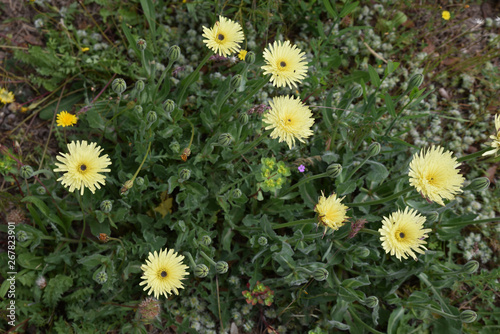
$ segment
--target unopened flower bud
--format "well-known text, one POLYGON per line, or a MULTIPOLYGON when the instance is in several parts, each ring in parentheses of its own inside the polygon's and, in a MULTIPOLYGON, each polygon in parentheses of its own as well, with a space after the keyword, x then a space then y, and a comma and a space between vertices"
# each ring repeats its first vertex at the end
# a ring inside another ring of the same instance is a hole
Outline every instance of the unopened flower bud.
POLYGON ((183 151, 182 156, 181 154, 181 159, 185 162, 186 162, 191 153, 191 150, 189 148, 185 148, 183 151))
POLYGON ((230 85, 233 88, 238 88, 240 85, 242 81, 242 76, 240 74, 236 74, 238 75, 235 75, 231 78, 230 85))
POLYGON ((464 273, 471 274, 475 273, 478 270, 479 266, 479 262, 475 260, 474 260, 467 262, 462 268, 462 270, 464 273))
POLYGON ((258 239, 258 244, 261 246, 266 246, 268 242, 267 238, 263 236, 260 236, 258 239))
POLYGON ((155 111, 150 111, 147 115, 147 121, 151 124, 155 122, 156 122, 157 118, 157 115, 155 111))
POLYGON ((323 281, 327 279, 329 274, 327 270, 323 268, 317 268, 313 273, 313 278, 318 281, 323 281))
POLYGON ((367 248, 363 246, 360 246, 355 249, 353 253, 356 257, 362 258, 366 258, 370 254, 370 250, 367 248))
POLYGON ((31 166, 27 165, 23 165, 22 167, 21 165, 19 172, 22 178, 23 177, 24 179, 28 179, 32 177, 34 173, 33 169, 31 166))
POLYGON ((112 85, 112 89, 116 94, 120 95, 126 90, 127 86, 125 80, 121 78, 117 78, 113 80, 112 85))
POLYGON ((26 231, 21 230, 16 233, 16 239, 20 242, 24 242, 30 238, 28 237, 30 237, 26 231))
POLYGON ((142 186, 144 183, 144 178, 140 177, 137 177, 135 181, 136 185, 138 186, 142 186))
POLYGON ((141 92, 144 90, 145 86, 145 85, 144 81, 140 80, 138 80, 137 82, 136 80, 135 87, 136 91, 140 93, 141 92))
POLYGON ((379 302, 378 298, 374 296, 370 296, 370 297, 365 298, 362 303, 366 306, 370 308, 375 308, 379 303, 379 302))
POLYGON ((351 97, 353 98, 357 98, 361 97, 363 93, 363 89, 361 85, 357 84, 351 88, 351 97))
POLYGON ((249 64, 253 64, 255 61, 255 53, 253 51, 249 51, 249 53, 248 51, 245 57, 245 62, 249 64))
POLYGON ((475 178, 466 188, 465 186, 465 190, 471 190, 480 192, 486 189, 490 186, 490 180, 486 177, 478 177, 480 178, 475 178))
POLYGON ((434 222, 438 221, 439 217, 439 213, 435 211, 431 212, 426 216, 428 222, 434 222))
POLYGON ((209 272, 209 268, 204 264, 197 264, 194 271, 196 277, 203 278, 207 276, 209 272))
POLYGON ((134 183, 133 180, 129 180, 125 182, 120 191, 122 193, 120 194, 124 194, 127 191, 132 188, 134 183))
POLYGON ((166 113, 170 113, 174 111, 176 106, 175 102, 173 100, 169 99, 168 99, 163 103, 163 107, 166 113))
POLYGON ((142 114, 143 109, 141 105, 135 105, 134 110, 134 112, 140 115, 141 114, 142 114))
POLYGON ((100 233, 98 237, 99 240, 103 243, 105 243, 109 241, 109 236, 105 233, 100 233))
POLYGON ((110 213, 112 210, 112 201, 108 200, 103 200, 100 204, 100 210, 105 213, 110 213))
POLYGON ((38 287, 42 290, 47 286, 47 282, 44 276, 39 276, 36 280, 35 282, 38 287))
POLYGON ((93 277, 94 281, 102 285, 107 282, 108 276, 106 272, 104 271, 99 271, 101 272, 96 272, 93 277))
POLYGON ((189 179, 191 175, 191 171, 190 170, 185 168, 186 169, 182 169, 179 173, 179 181, 185 181, 189 179))
POLYGON ((180 149, 180 144, 175 140, 173 140, 169 145, 170 149, 175 153, 179 153, 180 149))
POLYGON ((340 175, 340 174, 342 171, 342 167, 341 165, 337 163, 333 163, 328 166, 326 172, 327 172, 329 177, 334 178, 335 178, 340 175))
POLYGON ((218 143, 222 146, 229 146, 233 140, 233 138, 231 134, 228 133, 224 133, 220 135, 218 139, 218 143))
POLYGON ((142 51, 146 49, 147 45, 146 41, 143 39, 141 38, 137 40, 136 45, 138 49, 142 51))
POLYGON ((200 243, 206 246, 209 246, 211 244, 212 240, 210 236, 206 235, 205 235, 201 238, 200 243))
POLYGON ((231 197, 234 199, 240 198, 242 195, 242 193, 240 189, 236 188, 231 191, 231 197))
POLYGON ((381 146, 378 142, 374 142, 368 147, 368 151, 371 158, 372 157, 379 154, 381 150, 381 146))
POLYGON ((394 26, 399 26, 404 23, 409 19, 407 17, 403 12, 397 11, 392 20, 394 26))
POLYGON ((218 274, 225 274, 228 270, 228 263, 225 261, 218 261, 216 264, 216 270, 218 274))
POLYGON ((179 46, 175 45, 172 45, 167 52, 167 56, 170 62, 174 62, 178 60, 180 56, 180 50, 179 46))
POLYGON ((142 301, 139 305, 139 312, 142 318, 145 320, 149 321, 153 320, 160 315, 161 308, 160 307, 160 302, 154 298, 153 297, 149 297, 142 301))
POLYGON ((36 190, 39 195, 44 195, 46 193, 46 189, 42 186, 38 186, 36 190))
POLYGON ((407 90, 410 91, 414 89, 412 88, 417 88, 423 83, 424 77, 422 74, 415 74, 415 75, 411 77, 409 82, 407 90))
POLYGON ((240 113, 238 117, 239 121, 241 125, 245 125, 247 124, 249 120, 249 116, 248 114, 244 112, 245 113, 240 113))
POLYGON ((460 314, 460 318, 463 323, 471 323, 477 320, 477 313, 471 310, 466 310, 460 314))

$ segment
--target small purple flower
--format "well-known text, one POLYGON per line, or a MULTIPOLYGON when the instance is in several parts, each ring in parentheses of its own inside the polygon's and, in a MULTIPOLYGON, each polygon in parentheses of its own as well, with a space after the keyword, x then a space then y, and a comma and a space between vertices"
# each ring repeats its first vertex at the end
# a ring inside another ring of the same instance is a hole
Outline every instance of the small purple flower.
POLYGON ((305 166, 303 165, 302 165, 298 166, 298 168, 299 172, 303 173, 305 170, 305 166))

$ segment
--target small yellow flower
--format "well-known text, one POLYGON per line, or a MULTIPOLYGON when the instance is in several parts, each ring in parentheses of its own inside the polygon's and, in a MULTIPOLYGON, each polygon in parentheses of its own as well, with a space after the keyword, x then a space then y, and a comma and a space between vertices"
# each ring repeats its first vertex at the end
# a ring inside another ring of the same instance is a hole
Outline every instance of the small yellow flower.
POLYGON ((385 216, 382 222, 382 227, 378 230, 381 235, 382 246, 386 252, 396 256, 401 262, 401 257, 407 259, 409 254, 417 262, 417 258, 415 252, 423 254, 425 252, 420 248, 427 249, 422 245, 427 243, 422 239, 427 238, 427 233, 433 231, 430 229, 424 229, 423 226, 426 218, 418 214, 416 210, 406 207, 404 212, 398 211, 391 214, 388 218, 385 216))
POLYGON ((341 201, 345 198, 338 198, 336 194, 332 193, 328 198, 325 197, 323 191, 322 194, 319 198, 318 202, 313 210, 319 215, 318 217, 319 223, 325 226, 325 234, 328 227, 335 231, 342 227, 347 219, 346 212, 347 214, 348 207, 342 204, 341 201))
POLYGON ((241 50, 238 55, 238 58, 242 61, 244 61, 246 56, 248 52, 245 50, 241 50))
POLYGON ((15 98, 13 93, 3 88, 1 88, 0 91, 0 102, 4 104, 10 103, 14 102, 15 98))
POLYGON ((442 199, 453 200, 456 194, 462 192, 461 187, 465 179, 459 173, 457 159, 452 157, 452 153, 449 151, 444 152, 444 148, 432 146, 429 150, 422 149, 420 153, 415 153, 409 167, 410 185, 414 186, 424 197, 443 206, 445 205, 442 199))
POLYGON ((483 156, 492 155, 497 153, 500 149, 500 114, 495 115, 495 121, 496 135, 491 135, 490 138, 492 141, 490 145, 493 149, 483 153, 483 156))
POLYGON ((302 103, 299 98, 295 99, 294 97, 286 96, 274 97, 270 103, 271 109, 263 118, 263 122, 267 124, 266 130, 273 129, 273 130, 270 136, 274 139, 279 137, 279 142, 285 141, 291 149, 294 144, 296 139, 304 143, 304 138, 310 137, 313 133, 311 128, 314 123, 314 119, 309 108, 302 103))
POLYGON ((72 126, 76 124, 78 119, 77 116, 76 116, 65 111, 61 111, 57 116, 57 117, 56 121, 58 126, 66 127, 68 126, 72 126))
POLYGON ((271 74, 271 78, 270 80, 274 86, 279 87, 290 86, 288 88, 297 87, 296 82, 300 82, 305 78, 308 68, 305 59, 305 54, 299 49, 288 41, 283 42, 279 41, 275 41, 273 45, 269 44, 268 49, 265 49, 263 56, 267 64, 263 66, 264 74, 271 74))
POLYGON ((73 141, 67 145, 69 153, 61 153, 56 158, 62 163, 56 163, 57 168, 53 172, 66 172, 56 181, 61 181, 64 187, 69 187, 69 191, 79 190, 83 196, 85 187, 89 188, 94 195, 96 188, 100 189, 99 183, 105 185, 105 176, 99 173, 112 171, 106 167, 112 164, 107 154, 103 156, 98 156, 103 150, 95 143, 88 144, 87 141, 73 141))
POLYGON ((445 20, 449 20, 451 16, 450 12, 448 11, 443 11, 442 14, 442 18, 445 20))
POLYGON ((212 50, 220 56, 228 56, 240 50, 239 44, 243 41, 244 37, 242 29, 239 23, 233 21, 222 16, 219 16, 219 21, 216 22, 213 28, 202 27, 204 31, 203 35, 206 39, 203 40, 207 47, 212 50))
POLYGON ((141 265, 141 269, 145 272, 141 278, 145 281, 140 282, 139 285, 145 285, 144 290, 149 290, 148 295, 154 292, 154 297, 158 299, 160 295, 164 295, 166 297, 172 293, 178 295, 179 293, 178 289, 184 288, 181 280, 189 273, 185 270, 189 268, 181 262, 185 257, 179 254, 172 249, 169 250, 165 249, 158 254, 156 251, 149 254, 146 264, 141 265))
POLYGON ((90 50, 89 47, 81 47, 81 51, 84 52, 86 52, 90 50))
POLYGON ((28 110, 28 108, 26 107, 21 107, 19 111, 22 113, 26 113, 28 110))

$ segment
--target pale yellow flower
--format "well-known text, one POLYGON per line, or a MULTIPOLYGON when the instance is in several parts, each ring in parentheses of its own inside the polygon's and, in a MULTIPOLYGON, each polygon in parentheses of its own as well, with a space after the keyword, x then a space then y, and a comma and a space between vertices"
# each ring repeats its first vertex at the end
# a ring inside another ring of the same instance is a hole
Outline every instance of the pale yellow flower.
POLYGON ((346 215, 348 209, 349 208, 341 203, 344 197, 339 199, 336 194, 332 193, 328 198, 325 197, 323 191, 322 194, 319 198, 318 202, 313 210, 318 213, 318 219, 319 223, 325 226, 325 234, 328 227, 335 231, 339 229, 339 228, 343 226, 348 217, 346 215))
POLYGON ((301 82, 306 77, 307 69, 308 69, 304 53, 294 45, 291 45, 289 41, 282 42, 280 41, 275 41, 273 45, 269 44, 268 49, 265 49, 263 56, 267 64, 263 66, 264 74, 271 74, 271 78, 270 80, 274 86, 279 87, 287 86, 290 88, 297 87, 296 82, 301 82))
POLYGON ((424 252, 426 241, 422 240, 427 237, 427 233, 431 232, 431 229, 424 229, 423 226, 426 218, 418 214, 416 210, 406 207, 404 212, 398 211, 391 214, 388 218, 385 216, 382 222, 382 227, 378 230, 381 235, 382 246, 386 253, 390 253, 391 256, 395 255, 401 262, 401 257, 406 259, 410 256, 417 262, 417 258, 415 252, 423 254, 424 252))
POLYGON ((138 284, 145 285, 144 290, 149 290, 148 295, 154 292, 154 297, 158 299, 160 295, 164 295, 166 297, 172 293, 178 295, 179 293, 178 289, 184 288, 181 280, 189 273, 185 270, 189 268, 181 262, 184 258, 184 255, 179 255, 172 249, 169 250, 165 249, 158 254, 156 251, 149 254, 146 264, 141 265, 141 269, 145 272, 141 278, 144 280, 138 284))
POLYGON ((53 172, 66 172, 56 181, 61 181, 64 187, 69 187, 69 191, 79 190, 83 196, 85 187, 89 188, 93 194, 96 188, 100 189, 99 183, 105 185, 105 176, 99 173, 106 172, 112 171, 106 167, 112 164, 107 154, 103 156, 99 156, 102 150, 96 143, 92 143, 88 144, 87 141, 72 141, 68 146, 69 154, 62 153, 56 158, 62 163, 56 163, 57 168, 53 172))
POLYGON ((448 11, 443 11, 442 14, 442 18, 445 20, 449 20, 451 16, 450 12, 448 11))
POLYGON ((462 192, 461 187, 465 179, 459 172, 458 168, 459 164, 450 151, 444 152, 444 148, 432 146, 429 150, 422 149, 420 153, 415 153, 409 167, 410 185, 414 186, 424 197, 441 205, 444 206, 443 199, 453 200, 456 194, 462 192))
POLYGON ((264 115, 263 122, 267 124, 266 130, 273 129, 273 130, 270 136, 274 139, 279 137, 279 142, 285 141, 291 149, 295 142, 296 138, 303 143, 305 139, 313 134, 311 128, 314 123, 314 119, 309 108, 302 103, 299 98, 295 99, 294 97, 286 96, 279 96, 270 101, 271 110, 264 115))
POLYGON ((78 119, 76 115, 71 114, 65 111, 62 111, 57 115, 57 119, 56 120, 57 126, 68 127, 66 126, 71 126, 75 124, 76 124, 78 119))
POLYGON ((495 115, 495 121, 496 135, 491 135, 490 138, 492 141, 490 145, 493 149, 483 153, 483 156, 492 155, 497 153, 500 149, 500 114, 495 115))
POLYGON ((219 16, 219 21, 216 22, 213 28, 202 27, 204 31, 203 35, 206 39, 203 40, 207 47, 212 50, 220 56, 228 56, 239 51, 240 49, 239 43, 241 43, 244 39, 243 31, 239 23, 233 21, 222 16, 219 16))

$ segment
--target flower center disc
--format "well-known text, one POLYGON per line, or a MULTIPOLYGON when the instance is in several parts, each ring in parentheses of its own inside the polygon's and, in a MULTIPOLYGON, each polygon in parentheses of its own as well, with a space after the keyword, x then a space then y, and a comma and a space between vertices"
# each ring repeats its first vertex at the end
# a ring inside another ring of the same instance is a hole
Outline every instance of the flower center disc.
POLYGON ((85 171, 87 168, 85 164, 83 164, 80 166, 80 170, 82 171, 85 171))
POLYGON ((218 34, 218 38, 220 41, 224 40, 224 35, 222 34, 218 34))
POLYGON ((167 275, 166 271, 162 271, 161 274, 161 275, 163 278, 167 276, 167 275))
POLYGON ((405 234, 401 232, 400 231, 399 236, 402 240, 405 236, 405 234))
POLYGON ((286 62, 282 61, 281 60, 280 65, 282 68, 286 67, 286 62))

